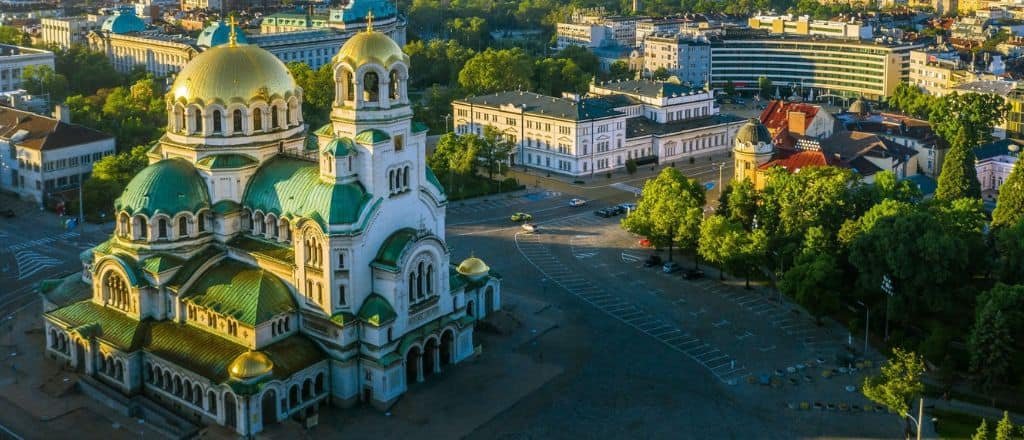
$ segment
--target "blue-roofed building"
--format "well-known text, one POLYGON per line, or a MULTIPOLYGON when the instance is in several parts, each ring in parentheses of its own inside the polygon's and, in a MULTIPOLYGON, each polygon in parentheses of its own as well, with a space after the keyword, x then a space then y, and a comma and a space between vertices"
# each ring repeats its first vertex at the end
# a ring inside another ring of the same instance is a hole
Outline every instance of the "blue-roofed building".
POLYGON ((924 174, 915 174, 902 179, 909 181, 915 185, 921 193, 922 197, 926 199, 932 198, 937 188, 937 182, 935 179, 924 174))
POLYGON ((299 9, 289 12, 277 13, 264 17, 260 24, 261 33, 270 34, 328 28, 332 28, 345 33, 364 31, 371 22, 369 18, 372 11, 372 26, 375 31, 386 34, 400 46, 404 46, 406 39, 406 32, 407 20, 397 10, 393 3, 387 0, 353 0, 344 6, 331 8, 325 13, 320 13, 299 9))
POLYGON ((116 14, 106 19, 101 27, 101 31, 117 34, 125 34, 135 32, 141 32, 146 29, 146 25, 144 21, 135 14, 134 8, 129 7, 119 8, 116 14))
MULTIPOLYGON (((214 47, 219 45, 228 43, 232 27, 222 20, 212 24, 204 29, 200 34, 196 42, 198 46, 206 48, 214 47)), ((236 37, 238 43, 247 44, 248 42, 244 32, 240 26, 235 25, 236 37)))

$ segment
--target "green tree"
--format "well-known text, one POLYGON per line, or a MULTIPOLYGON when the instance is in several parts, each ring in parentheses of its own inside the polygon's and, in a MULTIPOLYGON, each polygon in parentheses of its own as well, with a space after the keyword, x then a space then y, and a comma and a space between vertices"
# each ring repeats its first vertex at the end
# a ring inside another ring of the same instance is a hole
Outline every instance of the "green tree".
POLYGON ((1014 343, 1007 320, 1001 310, 988 311, 991 309, 986 309, 986 313, 980 316, 981 320, 976 322, 968 340, 968 347, 971 358, 971 370, 975 375, 977 384, 985 391, 991 393, 997 385, 1005 383, 1011 370, 1011 364, 1014 353, 1013 345, 1014 343))
POLYGON ((822 316, 839 311, 839 290, 842 277, 836 258, 830 254, 809 253, 798 258, 797 263, 785 273, 778 285, 780 290, 806 308, 820 322, 822 316))
POLYGON ((723 89, 724 93, 730 96, 732 96, 736 94, 736 89, 735 85, 730 78, 726 83, 723 89))
POLYGON ((69 95, 87 95, 97 94, 100 89, 117 87, 126 83, 124 76, 117 72, 105 54, 98 51, 94 51, 83 45, 74 45, 67 49, 55 49, 55 71, 59 74, 63 75, 69 80, 69 95))
POLYGON ((445 191, 450 195, 461 192, 466 180, 474 174, 476 162, 482 142, 479 137, 471 134, 459 135, 452 133, 446 133, 440 137, 434 151, 427 159, 427 164, 441 180, 442 184, 446 184, 445 191))
POLYGON ((626 166, 627 173, 631 175, 636 173, 637 169, 637 165, 635 159, 628 159, 625 163, 625 168, 626 166))
POLYGON ((891 412, 899 415, 905 419, 913 419, 911 412, 912 405, 923 395, 924 387, 921 379, 925 369, 924 359, 915 353, 898 348, 894 348, 893 355, 882 367, 879 375, 866 378, 862 387, 863 394, 870 400, 885 407, 891 412))
POLYGON ((672 261, 672 250, 675 245, 688 249, 695 249, 699 240, 705 200, 704 188, 697 182, 684 176, 674 167, 663 168, 658 176, 647 181, 644 185, 641 198, 635 211, 621 221, 623 228, 630 232, 644 236, 650 240, 656 247, 669 247, 669 261, 672 261))
POLYGON ((929 119, 933 109, 939 104, 939 98, 926 94, 918 87, 905 82, 900 82, 894 91, 888 102, 891 107, 904 113, 918 118, 929 119))
POLYGON ((4 25, 0 25, 0 44, 14 45, 23 46, 27 45, 28 36, 19 29, 17 27, 4 25))
POLYGON ((652 79, 656 81, 663 81, 668 79, 671 75, 669 71, 664 67, 659 67, 658 69, 654 70, 651 74, 652 79))
POLYGON ((490 28, 486 19, 479 17, 469 17, 465 18, 455 18, 449 22, 449 26, 452 38, 461 45, 472 48, 478 51, 488 46, 491 40, 490 33, 490 28))
POLYGON ((452 40, 431 40, 427 42, 419 40, 408 43, 403 50, 410 58, 410 70, 417 73, 410 78, 412 86, 421 88, 437 84, 445 86, 455 86, 458 82, 458 74, 465 64, 475 53, 472 49, 467 48, 452 40))
POLYGON ((934 197, 938 200, 950 201, 962 198, 968 198, 981 199, 981 190, 975 166, 976 157, 973 150, 964 140, 964 129, 961 129, 951 143, 951 147, 944 160, 937 187, 934 197))
POLYGON ((600 60, 592 51, 581 46, 571 45, 560 51, 556 56, 558 58, 570 60, 583 72, 588 79, 598 74, 600 67, 600 60))
POLYGON ((921 193, 918 187, 909 180, 899 180, 895 173, 889 170, 885 170, 876 174, 872 188, 875 192, 873 201, 877 203, 885 199, 908 202, 913 202, 921 199, 921 193))
POLYGON ((994 243, 998 255, 996 266, 998 277, 1002 282, 1010 284, 1024 284, 1024 273, 1021 269, 1024 265, 1024 220, 1011 227, 1001 227, 994 232, 995 238, 994 243))
POLYGON ((728 270, 733 273, 740 273, 744 275, 746 288, 750 289, 750 276, 763 261, 768 247, 767 236, 763 230, 757 229, 750 231, 745 230, 741 223, 720 215, 710 217, 701 224, 698 251, 700 256, 713 263, 718 264, 723 270, 728 270))
POLYGON ((939 99, 938 103, 931 108, 930 117, 931 124, 937 134, 950 141, 951 146, 960 143, 972 149, 990 140, 993 127, 1003 119, 1008 107, 1003 98, 997 95, 972 93, 960 94, 954 92, 939 99))
POLYGON ((485 51, 477 54, 468 60, 459 74, 459 84, 471 94, 479 95, 509 90, 522 89, 532 89, 533 62, 527 54, 519 48, 496 50, 489 48, 485 51))
POLYGON ((753 229, 758 207, 758 194, 749 178, 742 181, 729 185, 728 200, 726 206, 726 211, 729 218, 740 223, 748 231, 753 229))
POLYGON ((100 213, 111 214, 113 210, 113 202, 121 193, 130 180, 144 168, 149 162, 147 155, 148 148, 144 146, 138 146, 127 152, 106 156, 93 164, 93 170, 89 178, 83 184, 83 207, 86 215, 94 219, 100 213))
POLYGON ((488 179, 493 180, 494 173, 504 174, 504 167, 508 160, 509 155, 514 147, 514 145, 504 133, 491 126, 486 126, 484 132, 483 139, 478 155, 488 173, 488 179))
POLYGON ((333 105, 334 91, 333 66, 327 63, 319 69, 314 70, 307 64, 303 62, 289 62, 287 66, 298 86, 303 89, 302 115, 304 120, 314 131, 329 121, 329 115, 333 105))
POLYGON ((995 209, 992 214, 992 228, 1010 227, 1020 223, 1024 217, 1024 165, 1021 165, 1023 161, 1018 160, 1010 174, 1001 187, 995 209))
POLYGON ((534 82, 537 86, 536 92, 551 96, 561 96, 563 92, 582 93, 588 89, 589 78, 571 59, 561 58, 544 58, 536 61, 534 68, 534 82))
POLYGON ((609 71, 607 77, 607 79, 612 81, 633 79, 635 77, 635 73, 629 66, 627 62, 619 60, 612 63, 609 67, 609 71))
POLYGON ((986 419, 983 418, 980 424, 974 434, 972 435, 971 440, 989 440, 990 438, 986 419))
POLYGON ((996 440, 1013 440, 1015 428, 1011 420, 1007 411, 1004 411, 1003 417, 998 423, 996 429, 996 440))
POLYGON ((50 103, 61 103, 66 99, 69 89, 69 82, 65 76, 57 73, 51 68, 45 65, 31 65, 24 67, 22 72, 23 84, 28 93, 37 95, 44 94, 48 94, 50 103))
POLYGON ((760 96, 765 99, 769 99, 772 95, 772 89, 773 85, 771 79, 765 76, 760 76, 758 79, 758 85, 760 96))

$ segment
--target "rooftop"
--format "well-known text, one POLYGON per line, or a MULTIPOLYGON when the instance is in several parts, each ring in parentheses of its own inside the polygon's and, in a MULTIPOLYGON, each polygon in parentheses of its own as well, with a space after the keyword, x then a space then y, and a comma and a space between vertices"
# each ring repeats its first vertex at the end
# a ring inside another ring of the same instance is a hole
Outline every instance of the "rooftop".
POLYGON ((745 119, 738 116, 729 114, 719 114, 710 116, 698 118, 694 118, 666 123, 658 123, 650 120, 644 117, 636 117, 627 119, 626 132, 626 138, 633 138, 651 135, 662 135, 676 133, 683 131, 698 129, 711 126, 723 124, 738 123, 745 119))
POLYGON ((955 87, 956 90, 966 92, 993 94, 1005 97, 1017 87, 1017 83, 1013 81, 993 80, 981 80, 962 84, 955 87))
POLYGON ((80 125, 64 123, 56 119, 29 112, 4 107, 0 107, 0 139, 11 141, 19 146, 36 150, 51 150, 74 146, 113 138, 109 135, 80 125))
POLYGON ((673 97, 691 94, 708 93, 703 89, 669 82, 645 80, 623 80, 604 82, 594 84, 595 87, 612 91, 618 93, 655 98, 664 97, 673 97))
POLYGON ((477 106, 485 106, 495 108, 511 105, 520 108, 525 113, 541 115, 555 118, 573 120, 586 120, 617 116, 622 116, 621 112, 616 111, 608 101, 598 98, 586 98, 578 101, 574 100, 543 95, 531 92, 519 91, 508 91, 487 95, 467 97, 460 101, 477 106))

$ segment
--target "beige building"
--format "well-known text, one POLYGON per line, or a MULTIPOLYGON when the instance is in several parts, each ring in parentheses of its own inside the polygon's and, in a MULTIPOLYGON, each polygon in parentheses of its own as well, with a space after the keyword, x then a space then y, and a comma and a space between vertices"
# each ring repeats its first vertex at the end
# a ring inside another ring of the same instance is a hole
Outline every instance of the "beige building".
POLYGON ((731 115, 720 114, 711 92, 678 84, 639 80, 591 84, 590 96, 584 98, 570 97, 561 98, 516 91, 471 97, 453 102, 455 131, 460 134, 482 134, 486 126, 495 127, 516 145, 508 163, 573 176, 581 176, 614 171, 623 168, 628 160, 634 160, 641 164, 655 162, 664 163, 717 152, 727 151, 742 119, 731 115))
POLYGON ((915 50, 910 52, 910 62, 909 83, 917 86, 929 94, 939 96, 945 95, 954 87, 968 80, 972 74, 964 69, 964 65, 956 52, 939 52, 924 50, 915 50))
POLYGON ((8 108, 0 107, 0 189, 15 193, 21 197, 41 203, 49 197, 59 193, 77 188, 91 173, 93 163, 105 156, 115 153, 115 143, 113 137, 86 127, 66 122, 66 114, 63 108, 58 107, 58 117, 65 116, 64 120, 8 108))
POLYGON ((41 19, 41 38, 44 44, 53 45, 65 49, 71 47, 72 45, 87 44, 87 35, 93 31, 99 30, 105 17, 94 15, 87 16, 65 17, 47 17, 41 19))
POLYGON ((156 31, 148 31, 136 33, 122 34, 101 31, 91 33, 88 37, 89 46, 93 49, 106 54, 117 71, 124 73, 130 72, 137 65, 144 66, 147 71, 161 77, 170 75, 179 71, 200 52, 194 45, 194 40, 183 36, 162 34, 156 31))
POLYGON ((24 88, 22 81, 25 68, 31 66, 46 66, 54 69, 54 54, 48 51, 17 46, 7 45, 0 45, 0 93, 12 91, 24 88))
POLYGON ((766 30, 773 34, 812 35, 833 38, 866 39, 872 38, 873 34, 871 27, 859 21, 847 21, 813 20, 806 16, 795 16, 791 14, 785 15, 761 15, 753 16, 748 19, 748 28, 766 30))

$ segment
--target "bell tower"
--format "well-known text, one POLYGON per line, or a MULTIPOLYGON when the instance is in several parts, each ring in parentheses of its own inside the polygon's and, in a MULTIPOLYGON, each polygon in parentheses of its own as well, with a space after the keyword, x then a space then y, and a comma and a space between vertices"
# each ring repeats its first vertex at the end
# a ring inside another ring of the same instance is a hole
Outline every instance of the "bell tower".
POLYGON ((733 180, 739 181, 749 179, 756 184, 756 171, 758 167, 771 160, 775 150, 770 134, 766 127, 757 118, 750 118, 738 131, 734 140, 733 150, 735 163, 733 180))

